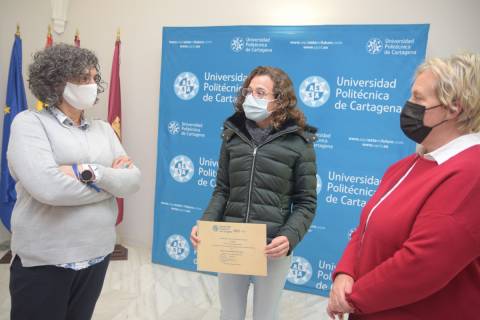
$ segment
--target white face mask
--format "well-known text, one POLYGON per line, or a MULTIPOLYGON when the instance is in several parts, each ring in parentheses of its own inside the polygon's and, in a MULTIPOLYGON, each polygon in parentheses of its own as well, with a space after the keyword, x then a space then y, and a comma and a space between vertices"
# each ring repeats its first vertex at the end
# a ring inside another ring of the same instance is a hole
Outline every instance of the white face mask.
POLYGON ((97 83, 83 85, 79 85, 67 82, 63 93, 63 97, 70 105, 79 110, 84 110, 93 107, 97 97, 97 83))
POLYGON ((270 117, 271 112, 267 110, 268 103, 275 100, 258 99, 251 94, 246 96, 245 100, 242 105, 245 113, 246 118, 256 122, 264 121, 269 115, 270 117))

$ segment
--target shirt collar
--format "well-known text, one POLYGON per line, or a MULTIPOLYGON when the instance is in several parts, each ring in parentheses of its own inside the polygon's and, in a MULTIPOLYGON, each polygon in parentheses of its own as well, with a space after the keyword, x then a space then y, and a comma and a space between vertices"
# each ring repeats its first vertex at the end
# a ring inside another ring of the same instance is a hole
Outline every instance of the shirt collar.
POLYGON ((480 134, 478 133, 469 134, 463 135, 455 139, 435 150, 429 153, 424 154, 424 149, 422 148, 419 149, 418 153, 428 160, 436 161, 439 165, 445 162, 454 156, 467 149, 475 145, 480 145, 480 134))
POLYGON ((82 115, 80 125, 77 126, 72 120, 59 109, 55 107, 50 107, 46 109, 61 123, 59 124, 61 124, 66 127, 77 127, 82 130, 87 130, 90 125, 89 121, 88 120, 84 118, 83 113, 82 115))

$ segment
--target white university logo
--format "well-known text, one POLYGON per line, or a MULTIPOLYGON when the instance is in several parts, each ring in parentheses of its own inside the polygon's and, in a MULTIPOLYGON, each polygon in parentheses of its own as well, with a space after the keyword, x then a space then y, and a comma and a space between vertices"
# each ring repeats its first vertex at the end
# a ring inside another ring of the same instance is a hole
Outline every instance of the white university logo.
POLYGON ((330 96, 330 88, 328 82, 320 76, 310 76, 304 80, 301 84, 299 89, 299 93, 300 97, 304 104, 310 107, 319 107, 326 103, 330 96))
POLYGON ((289 273, 286 279, 293 284, 302 285, 306 283, 311 279, 312 275, 312 267, 310 263, 305 258, 298 256, 294 256, 293 255, 289 273))
POLYGON ((173 259, 179 261, 184 260, 189 255, 190 249, 188 242, 182 235, 174 234, 167 239, 165 249, 166 247, 167 254, 173 259))
POLYGON ((170 173, 173 179, 178 182, 183 183, 187 182, 193 177, 194 171, 194 166, 192 160, 188 157, 184 155, 178 155, 171 160, 169 168, 170 173))
POLYGON ((199 81, 197 77, 193 73, 189 72, 181 72, 176 78, 174 84, 174 89, 175 93, 180 99, 185 100, 189 100, 195 97, 199 90, 199 81))
POLYGON ((316 187, 316 192, 318 195, 321 191, 322 187, 322 181, 319 175, 317 173, 316 178, 317 182, 316 187))
POLYGON ((351 240, 352 234, 355 232, 356 228, 353 228, 349 230, 348 235, 348 240, 351 240))
POLYGON ((377 38, 372 38, 370 39, 369 39, 366 46, 367 52, 373 55, 378 54, 382 51, 383 47, 383 44, 381 40, 377 38))
POLYGON ((237 52, 239 52, 243 50, 244 46, 244 41, 242 38, 238 37, 232 39, 230 44, 231 46, 232 51, 237 52))
POLYGON ((170 121, 168 124, 168 131, 171 135, 175 135, 179 133, 180 131, 180 126, 179 122, 175 121, 170 121))

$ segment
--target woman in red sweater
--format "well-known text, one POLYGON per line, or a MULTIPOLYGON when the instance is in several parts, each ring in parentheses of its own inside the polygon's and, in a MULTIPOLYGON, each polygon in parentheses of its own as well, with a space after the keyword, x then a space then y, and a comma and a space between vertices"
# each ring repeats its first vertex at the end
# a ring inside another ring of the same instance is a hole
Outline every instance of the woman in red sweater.
POLYGON ((407 137, 420 144, 418 152, 394 164, 387 170, 377 191, 363 209, 359 224, 348 245, 336 269, 327 311, 332 319, 350 312, 350 319, 375 320, 443 319, 447 320, 456 319, 469 320, 480 319, 480 134, 480 72, 480 54, 464 54, 445 59, 431 59, 422 64, 417 71, 410 99, 405 104, 400 117, 401 127, 407 137))

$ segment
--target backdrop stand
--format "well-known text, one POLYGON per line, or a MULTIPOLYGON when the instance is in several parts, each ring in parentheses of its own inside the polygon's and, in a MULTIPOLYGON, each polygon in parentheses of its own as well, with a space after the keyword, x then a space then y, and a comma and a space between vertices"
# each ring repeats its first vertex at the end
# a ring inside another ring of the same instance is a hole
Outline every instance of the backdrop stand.
POLYGON ((114 260, 128 260, 128 249, 122 245, 120 244, 116 244, 113 252, 112 253, 111 258, 112 262, 114 260))

